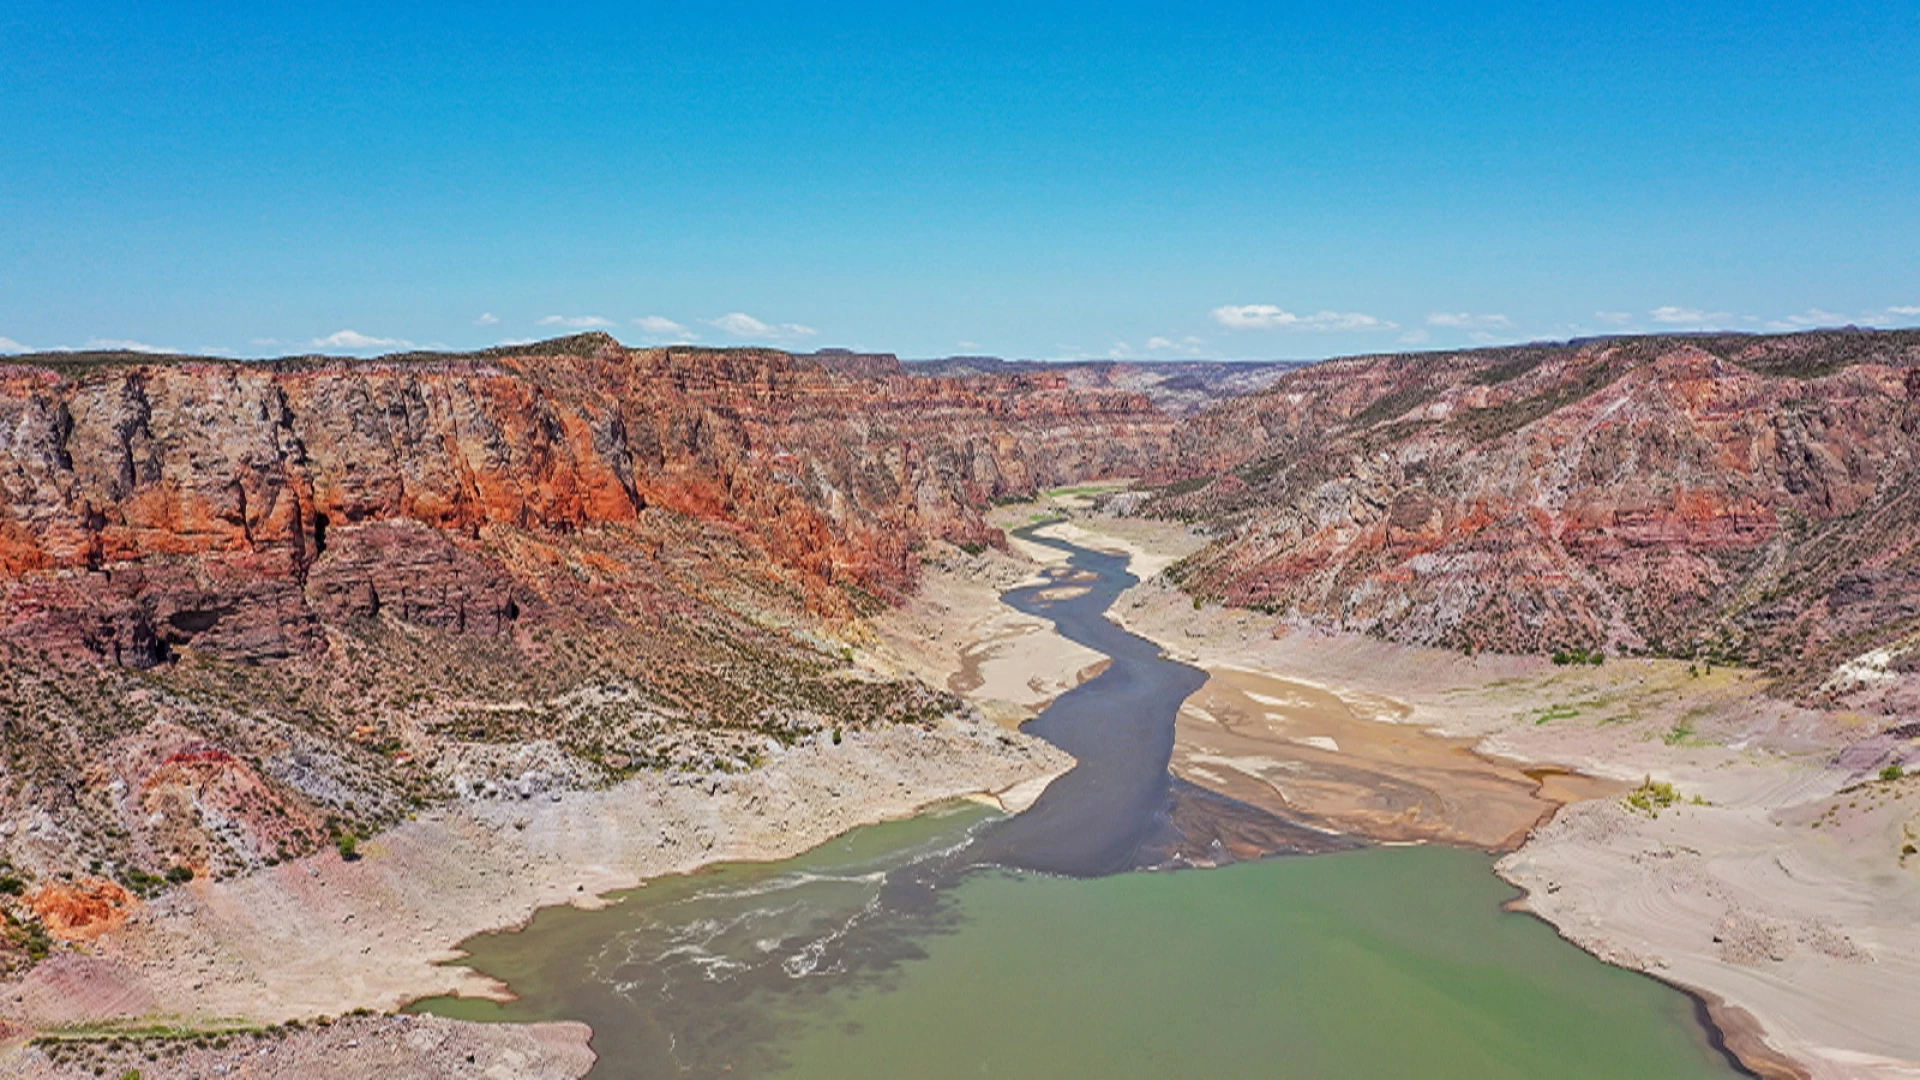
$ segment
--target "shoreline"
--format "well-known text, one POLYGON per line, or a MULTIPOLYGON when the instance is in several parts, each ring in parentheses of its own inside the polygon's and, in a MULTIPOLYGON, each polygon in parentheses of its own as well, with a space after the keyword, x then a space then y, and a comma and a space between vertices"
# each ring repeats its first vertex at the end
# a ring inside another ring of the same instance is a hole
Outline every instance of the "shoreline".
MULTIPOLYGON (((1551 767, 1614 781, 1622 792, 1648 778, 1675 784, 1682 800, 1649 813, 1630 809, 1616 796, 1568 800, 1524 833, 1525 841, 1497 859, 1495 873, 1519 891, 1514 906, 1551 925, 1563 939, 1606 962, 1651 976, 1697 1001, 1710 1033, 1752 1074, 1766 1080, 1920 1076, 1920 1043, 1896 1006, 1920 998, 1920 955, 1909 929, 1920 912, 1920 885, 1903 859, 1894 861, 1910 795, 1920 791, 1912 776, 1894 786, 1837 766, 1847 720, 1766 697, 1756 673, 1731 669, 1692 677, 1683 661, 1613 660, 1601 668, 1556 668, 1535 657, 1461 655, 1291 625, 1275 617, 1208 604, 1198 609, 1163 582, 1143 580, 1111 612, 1116 620, 1181 659, 1206 666, 1239 666, 1364 702, 1388 696, 1408 706, 1402 716, 1361 709, 1372 721, 1468 740, 1477 756, 1534 770, 1551 767)), ((1116 550, 1192 551, 1202 541, 1167 523, 1081 516, 1072 524, 1076 541, 1116 550)))
MULTIPOLYGON (((822 739, 793 747, 753 773, 707 777, 644 774, 602 791, 567 792, 555 799, 459 804, 423 815, 366 841, 355 863, 322 853, 229 882, 190 884, 143 906, 125 926, 80 951, 56 957, 0 988, 0 1012, 22 1038, 41 1031, 129 1029, 158 1023, 266 1025, 373 1009, 387 1012, 419 998, 443 995, 496 996, 505 988, 459 964, 458 944, 478 934, 523 925, 540 909, 561 904, 595 906, 604 895, 720 862, 785 859, 864 825, 911 815, 934 804, 985 792, 1016 797, 1071 767, 1071 759, 1044 744, 984 722, 949 719, 933 727, 848 731, 839 746, 822 739)), ((0 1077, 15 1059, 39 1053, 19 1045, 0 1053, 0 1077)))
MULTIPOLYGON (((1505 910, 1532 915, 1599 960, 1647 975, 1689 996, 1711 1045, 1763 1080, 1920 1076, 1888 1004, 1920 993, 1920 950, 1887 928, 1920 911, 1920 887, 1862 884, 1862 852, 1899 809, 1892 794, 1850 818, 1848 795, 1871 785, 1835 773, 1830 719, 1759 695, 1755 680, 1737 670, 1686 682, 1670 661, 1610 661, 1605 669, 1553 669, 1537 658, 1453 654, 1289 626, 1270 616, 1209 605, 1200 609, 1153 577, 1192 536, 1167 544, 1163 524, 1085 518, 1053 526, 1074 542, 1126 553, 1142 582, 1114 603, 1109 618, 1209 672, 1240 670, 1319 691, 1343 703, 1357 723, 1460 743, 1490 767, 1528 777, 1528 797, 1546 805, 1512 846, 1486 846, 1434 834, 1401 840, 1346 825, 1376 843, 1446 843, 1495 853, 1494 873, 1518 891, 1505 910), (1565 775, 1600 777, 1622 791, 1646 775, 1709 800, 1640 815, 1615 798, 1545 794, 1565 775)), ((948 685, 970 667, 979 681, 961 692, 988 719, 848 733, 846 747, 805 742, 744 775, 641 775, 608 789, 519 802, 473 801, 440 808, 367 841, 357 864, 321 853, 231 882, 197 883, 164 895, 81 957, 63 956, 0 988, 0 1024, 55 1027, 158 1019, 306 1018, 448 994, 495 997, 505 988, 458 965, 457 945, 476 934, 522 927, 543 906, 602 904, 604 895, 721 862, 784 859, 854 829, 958 798, 987 798, 1016 813, 1073 761, 1040 741, 1008 729, 1090 674, 1069 642, 1001 617, 1000 592, 1033 577, 1018 557, 991 552, 930 567, 924 592, 851 633, 862 667, 948 685)), ((1322 734, 1278 731, 1304 759, 1349 749, 1322 734)), ((15 1075, 25 1050, 0 1047, 0 1078, 15 1075)))
MULTIPOLYGON (((511 991, 461 965, 460 944, 477 935, 524 927, 543 907, 602 907, 607 895, 726 862, 779 861, 867 825, 906 818, 955 799, 975 799, 1018 813, 1075 763, 1070 756, 1016 728, 1054 697, 1096 674, 1100 657, 1058 636, 1049 624, 1000 605, 999 594, 1033 576, 1032 566, 1003 555, 963 578, 958 605, 977 620, 955 626, 953 610, 925 594, 848 634, 863 667, 879 674, 911 674, 944 686, 959 672, 1011 659, 1017 676, 998 671, 965 696, 980 718, 947 718, 931 730, 903 727, 846 731, 843 746, 822 736, 776 753, 771 762, 745 774, 642 774, 607 789, 565 792, 530 801, 468 800, 442 805, 365 841, 355 863, 321 852, 230 881, 194 883, 143 904, 127 925, 0 987, 0 1078, 47 1075, 53 1064, 25 1041, 40 1031, 115 1031, 156 1024, 262 1026, 376 1009, 384 1016, 422 998, 450 995, 496 998, 511 991), (399 942, 403 957, 382 953, 399 942)), ((591 1029, 582 1024, 490 1024, 436 1019, 484 1065, 490 1053, 518 1062, 528 1036, 546 1050, 553 1080, 580 1075, 592 1064, 591 1029)), ((287 1075, 363 1076, 368 1069, 350 1052, 287 1075)), ((393 1028, 375 1028, 363 1043, 369 1052, 395 1052, 393 1028)), ((381 1059, 379 1069, 407 1078, 409 1062, 381 1059)), ((300 1047, 315 1040, 302 1032, 281 1037, 300 1047)))

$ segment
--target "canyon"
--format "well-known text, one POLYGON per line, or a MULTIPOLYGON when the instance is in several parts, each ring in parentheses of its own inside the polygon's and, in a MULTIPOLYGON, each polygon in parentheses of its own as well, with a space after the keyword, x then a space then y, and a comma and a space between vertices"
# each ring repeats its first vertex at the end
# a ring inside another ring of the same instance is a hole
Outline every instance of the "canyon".
MULTIPOLYGON (((1234 645, 1201 648, 1215 682, 1187 711, 1214 720, 1274 695, 1233 667, 1327 666, 1326 654, 1416 658, 1431 685, 1385 680, 1426 719, 1469 716, 1462 738, 1552 749, 1568 725, 1512 715, 1502 680, 1566 678, 1661 680, 1675 701, 1564 758, 1608 782, 1536 799, 1516 769, 1502 774, 1518 809, 1485 837, 1353 811, 1362 832, 1507 849, 1554 803, 1582 823, 1704 740, 1801 761, 1820 800, 1911 763, 1920 704, 1920 332, 1640 337, 1271 365, 903 362, 885 353, 627 347, 601 333, 468 353, 244 361, 121 353, 43 354, 0 359, 0 970, 0 1030, 137 1019, 170 994, 180 1014, 288 1018, 400 1003, 402 986, 482 990, 431 965, 454 939, 559 903, 725 857, 776 858, 861 823, 976 791, 1026 803, 1065 763, 1016 727, 1090 671, 1091 657, 999 612, 997 594, 1033 572, 1032 551, 1007 531, 1041 513, 1132 536, 1141 602, 1116 608, 1173 650, 1231 623, 1234 645), (234 913, 249 904, 318 936, 339 925, 338 903, 313 904, 315 881, 364 900, 356 943, 400 948, 365 906, 387 905, 412 936, 385 983, 356 999, 257 974, 285 931, 234 913), (156 975, 169 961, 191 966, 212 925, 233 936, 220 976, 156 975), (454 880, 485 895, 443 925, 426 914, 454 880), (1695 716, 1686 704, 1732 671, 1746 690, 1695 716), (397 850, 433 872, 412 880, 381 853, 397 850), (1450 688, 1502 702, 1461 712, 1450 688), (647 835, 612 841, 623 815, 647 835)), ((1555 818, 1513 873, 1532 886, 1580 861, 1555 818)), ((1247 773, 1219 774, 1220 747, 1185 741, 1175 771, 1248 798, 1247 773)), ((1347 769, 1336 739, 1314 727, 1316 767, 1347 769)), ((1381 719, 1357 708, 1348 742, 1381 719)), ((1588 912, 1567 895, 1536 909, 1588 912)))
POLYGON ((465 356, 399 356, 364 362, 299 357, 270 363, 86 354, 20 358, 0 368, 0 638, 8 776, 0 801, 9 863, 32 879, 83 869, 100 881, 241 873, 392 822, 452 791, 591 786, 650 767, 746 768, 763 749, 829 727, 934 719, 958 703, 915 682, 854 679, 820 634, 908 594, 929 541, 977 547, 998 541, 980 515, 993 500, 1086 476, 1149 473, 1168 457, 1170 422, 1138 393, 1077 391, 1044 372, 962 379, 910 378, 894 358, 681 349, 629 350, 602 334, 465 356))

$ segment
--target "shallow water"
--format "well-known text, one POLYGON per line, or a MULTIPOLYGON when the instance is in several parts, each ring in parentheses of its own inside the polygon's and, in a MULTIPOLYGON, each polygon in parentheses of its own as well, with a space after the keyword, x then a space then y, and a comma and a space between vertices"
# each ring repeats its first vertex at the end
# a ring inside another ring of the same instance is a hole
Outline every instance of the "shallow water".
POLYGON ((447 1015, 501 1020, 580 1019, 595 1028, 596 1077, 724 1076, 945 1077, 996 1075, 1067 1077, 1709 1077, 1735 1075, 1694 1022, 1690 1000, 1654 981, 1605 966, 1558 939, 1545 924, 1498 910, 1508 894, 1482 855, 1448 849, 1378 848, 1174 873, 1122 873, 1133 868, 1223 862, 1252 853, 1352 849, 1354 843, 1169 779, 1174 713, 1205 676, 1107 621, 1103 612, 1132 580, 1122 559, 1061 544, 1073 555, 1069 575, 1086 594, 1047 600, 1045 584, 1008 593, 1009 604, 1053 619, 1063 634, 1114 658, 1105 672, 1060 698, 1026 729, 1064 747, 1080 762, 1024 814, 1008 818, 967 803, 850 834, 790 861, 721 867, 633 890, 604 911, 546 910, 524 930, 469 941, 472 966, 506 981, 521 998, 511 1005, 437 998, 418 1007, 447 1015))

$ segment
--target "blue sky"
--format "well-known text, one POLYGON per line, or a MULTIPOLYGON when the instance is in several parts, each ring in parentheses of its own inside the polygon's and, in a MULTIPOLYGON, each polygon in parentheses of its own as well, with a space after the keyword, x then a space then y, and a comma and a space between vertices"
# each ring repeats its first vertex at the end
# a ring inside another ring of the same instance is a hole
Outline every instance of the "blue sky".
POLYGON ((244 355, 490 344, 600 326, 627 340, 879 348, 911 355, 1301 357, 1631 330, 1826 324, 1920 325, 1920 3, 1485 4, 1005 5, 632 4, 10 3, 0 6, 0 350, 119 343, 244 355))

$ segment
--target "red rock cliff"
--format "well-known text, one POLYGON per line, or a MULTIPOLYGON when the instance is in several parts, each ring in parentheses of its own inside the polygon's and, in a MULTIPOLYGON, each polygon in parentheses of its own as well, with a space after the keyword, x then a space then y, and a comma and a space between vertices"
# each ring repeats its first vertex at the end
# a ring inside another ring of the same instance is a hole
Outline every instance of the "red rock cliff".
POLYGON ((1845 659, 1920 631, 1920 332, 1831 331, 1798 335, 1652 338, 1332 361, 1285 375, 1266 391, 1232 402, 1182 426, 1181 451, 1211 483, 1187 482, 1159 499, 1159 511, 1211 521, 1224 535, 1182 569, 1190 588, 1231 601, 1412 642, 1535 652, 1582 646, 1728 655, 1775 668, 1805 690, 1845 659))
POLYGON ((249 660, 294 655, 320 646, 326 621, 387 608, 410 622, 491 635, 518 616, 523 602, 476 542, 485 530, 506 528, 554 537, 663 510, 730 528, 774 563, 799 571, 812 603, 832 608, 843 586, 886 597, 912 584, 915 548, 926 539, 991 540, 978 511, 993 498, 1067 480, 1151 471, 1167 456, 1168 422, 1139 394, 1073 391, 1049 375, 964 379, 907 378, 890 357, 835 363, 768 350, 628 349, 601 335, 469 356, 251 364, 211 361, 12 363, 0 368, 0 633, 144 667, 186 647, 249 660))

